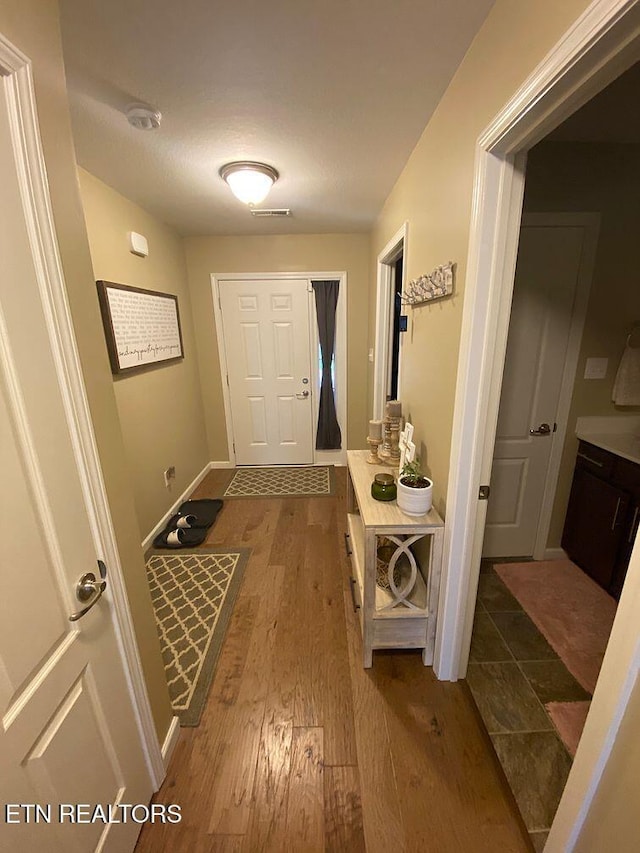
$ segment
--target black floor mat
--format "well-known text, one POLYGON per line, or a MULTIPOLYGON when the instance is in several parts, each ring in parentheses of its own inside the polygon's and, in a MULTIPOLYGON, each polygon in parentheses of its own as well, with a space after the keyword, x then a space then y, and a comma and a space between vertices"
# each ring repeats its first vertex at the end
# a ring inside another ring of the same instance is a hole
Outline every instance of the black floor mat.
POLYGON ((183 516, 188 515, 192 515, 196 517, 196 521, 191 524, 191 528, 208 528, 214 523, 219 512, 223 505, 223 501, 218 499, 202 499, 198 500, 192 500, 184 502, 179 508, 178 515, 183 516))

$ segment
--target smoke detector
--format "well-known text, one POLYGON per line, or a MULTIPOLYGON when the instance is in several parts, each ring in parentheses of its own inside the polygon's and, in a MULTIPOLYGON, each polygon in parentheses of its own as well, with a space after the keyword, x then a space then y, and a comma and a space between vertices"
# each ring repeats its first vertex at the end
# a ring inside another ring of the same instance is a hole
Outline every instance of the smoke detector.
POLYGON ((125 114, 130 125, 139 130, 154 130, 160 127, 162 116, 160 112, 142 103, 132 103, 126 109, 125 114))

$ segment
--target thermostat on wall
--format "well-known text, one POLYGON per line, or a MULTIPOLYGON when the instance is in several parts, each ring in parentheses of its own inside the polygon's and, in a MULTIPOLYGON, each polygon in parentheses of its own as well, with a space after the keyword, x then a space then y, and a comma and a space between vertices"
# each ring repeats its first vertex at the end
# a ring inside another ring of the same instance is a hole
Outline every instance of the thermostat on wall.
POLYGON ((148 243, 146 238, 141 234, 134 232, 129 232, 130 250, 132 253, 142 257, 148 257, 148 243))

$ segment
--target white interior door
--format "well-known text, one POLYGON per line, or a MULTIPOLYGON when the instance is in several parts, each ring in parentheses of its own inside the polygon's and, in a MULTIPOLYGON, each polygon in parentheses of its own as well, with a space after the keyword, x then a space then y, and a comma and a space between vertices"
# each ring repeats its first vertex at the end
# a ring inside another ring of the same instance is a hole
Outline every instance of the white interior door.
POLYGON ((18 808, 11 811, 12 825, 2 825, 0 847, 13 853, 112 851, 132 851, 140 827, 135 823, 89 823, 87 817, 97 804, 106 809, 121 803, 147 803, 153 792, 110 611, 109 592, 79 621, 71 622, 68 616, 83 606, 74 593, 79 577, 90 571, 98 577, 97 554, 83 488, 79 448, 74 443, 68 417, 69 400, 51 329, 54 322, 43 299, 44 273, 36 270, 17 176, 16 119, 10 124, 8 102, 8 77, 0 78, 0 431, 0 540, 2 544, 2 591, 0 597, 0 800, 5 824, 7 803, 51 805, 50 823, 18 808), (58 804, 87 804, 82 823, 59 822, 58 804))
POLYGON ((223 280, 219 282, 220 303, 223 325, 231 413, 237 465, 308 464, 313 463, 313 416, 310 354, 309 283, 306 279, 269 279, 265 280, 223 280))
POLYGON ((535 544, 553 441, 555 425, 584 241, 584 227, 523 226, 521 230, 507 348, 488 505, 483 552, 485 557, 532 556, 535 544))

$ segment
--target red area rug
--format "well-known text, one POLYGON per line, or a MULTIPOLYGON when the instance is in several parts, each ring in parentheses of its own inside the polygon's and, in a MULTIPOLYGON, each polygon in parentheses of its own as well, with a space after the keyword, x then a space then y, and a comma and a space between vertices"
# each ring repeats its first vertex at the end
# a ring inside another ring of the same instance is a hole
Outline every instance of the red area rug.
POLYGON ((580 701, 578 702, 548 702, 545 706, 560 736, 572 757, 574 757, 585 723, 590 706, 590 701, 580 701))
POLYGON ((569 559, 495 565, 495 570, 579 683, 589 692, 593 694, 616 611, 616 601, 569 559))
MULTIPOLYGON (((495 565, 495 570, 582 687, 593 694, 610 634, 617 606, 615 600, 570 560, 556 560, 495 565)), ((550 702, 545 705, 561 738, 572 756, 574 756, 585 724, 590 702, 550 702)))

